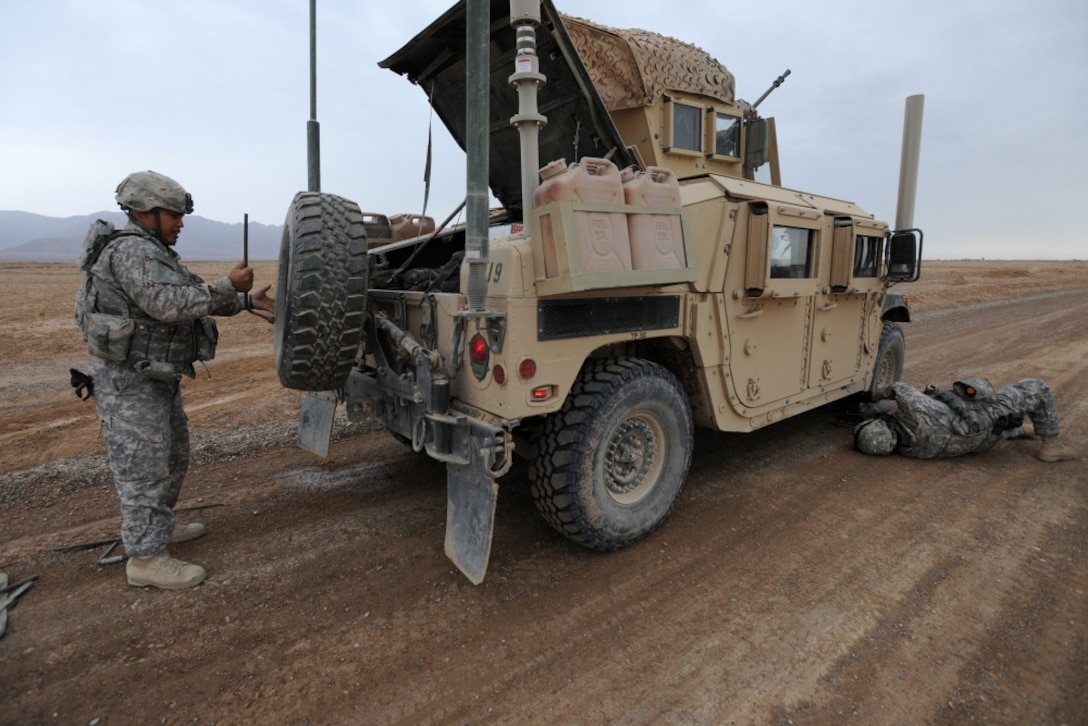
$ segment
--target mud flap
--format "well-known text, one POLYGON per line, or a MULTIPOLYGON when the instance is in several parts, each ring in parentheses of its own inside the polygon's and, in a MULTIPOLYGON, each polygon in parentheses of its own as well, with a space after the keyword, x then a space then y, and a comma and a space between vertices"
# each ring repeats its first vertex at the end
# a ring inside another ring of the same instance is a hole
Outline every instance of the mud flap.
POLYGON ((494 478, 480 472, 481 467, 471 464, 461 464, 447 463, 447 517, 445 547, 446 555, 473 584, 478 585, 483 581, 487 569, 491 547, 498 491, 498 485, 494 478))
POLYGON ((333 391, 308 392, 301 406, 298 433, 298 443, 300 447, 310 451, 323 458, 328 456, 329 447, 337 399, 337 393, 333 391))

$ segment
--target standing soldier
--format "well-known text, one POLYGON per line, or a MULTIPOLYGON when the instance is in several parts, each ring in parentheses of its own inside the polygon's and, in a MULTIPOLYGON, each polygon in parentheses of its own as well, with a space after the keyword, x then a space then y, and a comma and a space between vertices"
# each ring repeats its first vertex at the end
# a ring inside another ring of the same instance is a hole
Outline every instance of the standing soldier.
POLYGON ((912 458, 944 458, 987 451, 1001 440, 1018 436, 1026 416, 1043 442, 1036 457, 1045 462, 1056 462, 1074 459, 1078 455, 1060 440, 1060 427, 1050 386, 1040 379, 1028 378, 995 391, 986 378, 971 378, 955 382, 951 390, 928 388, 924 393, 904 383, 895 383, 880 396, 870 411, 879 414, 855 426, 855 445, 865 454, 882 455, 895 451, 912 458))
POLYGON ((206 578, 203 567, 171 558, 166 550, 169 543, 193 539, 205 533, 202 523, 176 524, 173 509, 189 465, 189 437, 180 388, 181 376, 195 377, 193 362, 213 359, 218 335, 212 315, 231 316, 246 308, 272 312, 275 306, 267 285, 252 292, 254 272, 241 262, 224 277, 207 284, 183 265, 173 248, 183 227, 183 216, 193 211, 192 198, 176 181, 155 172, 147 171, 129 174, 116 189, 116 201, 128 217, 128 223, 120 232, 98 220, 89 231, 80 264, 86 274, 76 301, 76 320, 88 345, 95 406, 105 433, 111 470, 121 505, 123 543, 129 558, 125 571, 130 585, 177 589, 196 586, 206 578))

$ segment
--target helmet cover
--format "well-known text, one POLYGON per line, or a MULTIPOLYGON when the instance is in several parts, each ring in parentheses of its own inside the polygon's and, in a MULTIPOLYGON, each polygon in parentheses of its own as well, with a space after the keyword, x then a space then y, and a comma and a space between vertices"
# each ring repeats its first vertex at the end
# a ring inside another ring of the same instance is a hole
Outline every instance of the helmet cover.
POLYGON ((116 188, 116 201, 123 210, 150 211, 159 208, 181 215, 193 213, 193 199, 181 185, 167 176, 149 170, 129 174, 116 188))
POLYGON ((893 452, 898 442, 897 434, 892 426, 885 420, 880 418, 866 420, 856 426, 854 431, 856 448, 863 453, 870 455, 886 455, 893 452))

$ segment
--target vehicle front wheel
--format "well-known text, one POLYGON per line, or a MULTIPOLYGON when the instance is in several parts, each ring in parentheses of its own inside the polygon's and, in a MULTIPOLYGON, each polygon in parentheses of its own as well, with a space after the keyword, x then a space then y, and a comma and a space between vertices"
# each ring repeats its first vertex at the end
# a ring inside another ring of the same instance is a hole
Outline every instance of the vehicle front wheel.
POLYGON ((666 520, 684 484, 691 460, 693 427, 688 398, 676 378, 664 368, 643 359, 611 359, 588 361, 561 409, 546 418, 539 442, 538 453, 529 470, 532 494, 539 511, 550 525, 574 542, 602 551, 615 551, 649 535, 666 520))
POLYGON ((885 323, 881 336, 876 359, 873 378, 869 390, 870 396, 881 390, 889 387, 901 379, 904 368, 906 344, 904 335, 899 325, 895 323, 885 323))

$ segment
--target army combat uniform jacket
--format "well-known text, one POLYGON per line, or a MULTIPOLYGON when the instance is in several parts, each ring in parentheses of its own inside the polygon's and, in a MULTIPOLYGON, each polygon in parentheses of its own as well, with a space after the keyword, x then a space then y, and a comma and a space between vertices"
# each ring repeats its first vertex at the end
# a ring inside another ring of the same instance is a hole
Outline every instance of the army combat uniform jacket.
POLYGON ((1031 420, 1038 435, 1045 438, 1057 436, 1060 432, 1054 401, 1048 385, 1040 379, 1025 379, 995 391, 986 378, 974 378, 956 382, 951 390, 928 390, 924 393, 902 382, 892 385, 892 396, 896 403, 896 410, 890 416, 899 436, 898 451, 905 456, 917 458, 943 458, 987 451, 1023 422, 1025 416, 1031 420))

